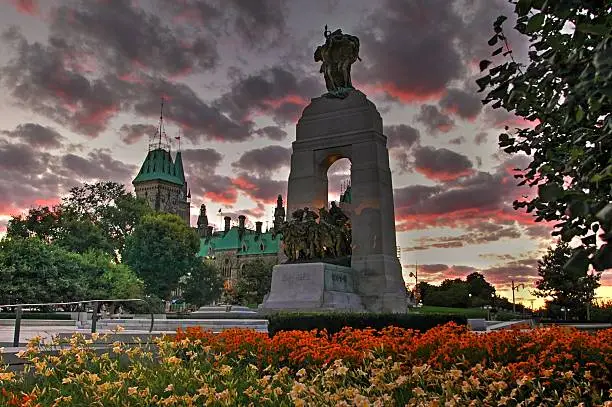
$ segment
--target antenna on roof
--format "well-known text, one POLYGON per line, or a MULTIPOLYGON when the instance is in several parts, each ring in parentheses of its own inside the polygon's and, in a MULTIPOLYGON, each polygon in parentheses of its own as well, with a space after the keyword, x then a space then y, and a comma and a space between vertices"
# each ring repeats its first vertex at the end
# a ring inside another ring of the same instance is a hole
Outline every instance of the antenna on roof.
POLYGON ((165 131, 163 125, 163 118, 164 96, 161 97, 160 116, 158 128, 155 135, 151 141, 150 139, 149 147, 149 151, 158 149, 162 150, 166 149, 170 152, 170 145, 165 131))

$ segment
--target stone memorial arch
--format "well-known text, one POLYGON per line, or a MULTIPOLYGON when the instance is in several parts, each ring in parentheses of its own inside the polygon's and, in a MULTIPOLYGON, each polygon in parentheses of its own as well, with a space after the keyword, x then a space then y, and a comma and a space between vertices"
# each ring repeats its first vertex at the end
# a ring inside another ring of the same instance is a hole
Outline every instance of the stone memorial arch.
POLYGON ((351 162, 351 188, 353 212, 351 217, 352 233, 352 250, 351 267, 357 274, 357 290, 366 309, 374 311, 389 311, 404 312, 406 308, 406 292, 399 261, 397 257, 392 183, 386 137, 383 133, 382 119, 374 104, 361 92, 353 90, 344 99, 323 97, 315 98, 304 110, 298 122, 291 160, 291 168, 288 184, 287 201, 288 213, 303 207, 316 208, 326 207, 328 202, 328 189, 327 170, 337 159, 348 158, 351 162))
POLYGON ((351 161, 351 245, 352 251, 350 268, 330 265, 323 260, 282 265, 274 266, 271 291, 261 307, 265 309, 291 308, 295 309, 318 308, 325 309, 366 310, 376 312, 407 312, 407 296, 400 263, 397 257, 392 183, 386 137, 383 133, 382 119, 375 105, 361 92, 353 88, 350 76, 350 65, 359 59, 359 41, 357 37, 345 34, 338 30, 330 32, 325 28, 326 43, 315 50, 314 60, 323 62, 320 71, 324 76, 328 93, 313 99, 305 108, 297 124, 295 141, 292 146, 291 167, 288 183, 287 200, 287 216, 297 210, 308 208, 315 210, 328 207, 328 189, 327 170, 337 159, 346 158, 351 161))

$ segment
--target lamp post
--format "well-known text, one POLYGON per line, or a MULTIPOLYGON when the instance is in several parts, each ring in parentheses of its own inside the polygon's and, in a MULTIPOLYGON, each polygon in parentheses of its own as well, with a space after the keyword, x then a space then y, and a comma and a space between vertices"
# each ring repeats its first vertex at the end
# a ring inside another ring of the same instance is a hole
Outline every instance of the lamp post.
POLYGON ((492 308, 492 306, 490 305, 486 305, 482 307, 487 310, 487 320, 490 320, 490 311, 492 308))
POLYGON ((515 300, 515 290, 517 290, 522 287, 524 290, 525 286, 523 283, 521 283, 517 285, 514 284, 514 280, 511 280, 512 286, 512 299, 513 309, 513 313, 516 313, 515 300))
POLYGON ((564 320, 567 320, 567 312, 571 310, 567 307, 563 306, 562 308, 561 306, 561 311, 564 312, 564 320))

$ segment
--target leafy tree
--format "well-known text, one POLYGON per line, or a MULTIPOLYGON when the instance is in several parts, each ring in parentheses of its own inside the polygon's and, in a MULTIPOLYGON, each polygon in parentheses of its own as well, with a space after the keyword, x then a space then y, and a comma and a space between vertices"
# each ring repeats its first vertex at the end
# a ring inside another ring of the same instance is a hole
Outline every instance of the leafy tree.
POLYGON ((99 226, 87 219, 79 219, 65 213, 60 219, 53 243, 70 251, 82 254, 92 250, 99 251, 112 255, 114 254, 114 246, 103 232, 99 226))
POLYGON ((222 282, 220 277, 218 271, 212 263, 208 262, 203 262, 197 258, 190 273, 184 278, 183 283, 184 288, 183 292, 183 296, 186 302, 192 305, 199 306, 210 304, 220 297, 222 289, 222 282))
POLYGON ((527 212, 535 211, 536 221, 558 221, 553 235, 560 235, 564 243, 581 236, 582 245, 574 251, 566 266, 571 273, 585 273, 590 263, 599 271, 612 267, 612 145, 612 15, 609 1, 599 0, 575 1, 513 0, 518 18, 515 30, 528 37, 531 49, 527 66, 514 60, 502 28, 506 17, 501 16, 493 24, 494 34, 488 43, 496 49, 491 54, 500 64, 485 60, 480 63, 481 70, 488 70, 487 74, 476 81, 482 91, 489 90, 483 104, 492 103, 492 108, 502 108, 534 123, 536 127, 519 129, 512 133, 507 130, 499 136, 499 144, 508 154, 525 153, 533 158, 528 167, 516 178, 523 178, 519 185, 538 186, 538 195, 533 199, 513 202, 515 209, 526 208, 527 212), (605 244, 597 248, 595 235, 598 231, 605 244))
POLYGON ((131 235, 127 236, 124 258, 124 263, 130 266, 145 283, 147 293, 156 295, 162 298, 168 299, 172 290, 178 287, 179 279, 196 268, 195 263, 202 261, 195 257, 199 247, 199 239, 197 233, 183 222, 180 217, 170 214, 157 213, 144 216, 131 235))
POLYGON ((58 206, 52 208, 45 206, 46 207, 33 208, 29 210, 27 215, 13 216, 9 221, 7 227, 7 237, 14 238, 20 238, 37 237, 43 241, 50 242, 57 236, 61 214, 61 208, 58 206))
POLYGON ((80 219, 88 219, 99 227, 109 242, 112 242, 115 250, 122 254, 125 244, 125 239, 133 230, 143 216, 153 212, 146 200, 137 198, 130 193, 126 192, 123 185, 113 182, 101 182, 93 184, 86 184, 71 189, 69 195, 63 199, 62 209, 80 219))
POLYGON ((536 282, 536 290, 535 294, 540 297, 553 297, 549 305, 559 307, 564 306, 576 311, 580 314, 586 312, 586 305, 591 303, 595 295, 595 290, 599 285, 599 280, 601 273, 595 272, 590 274, 585 271, 563 268, 570 258, 572 250, 568 244, 564 242, 559 242, 556 247, 550 248, 545 256, 538 263, 538 273, 541 279, 536 282))
POLYGON ((134 227, 145 214, 153 213, 146 201, 126 192, 123 185, 112 182, 103 182, 71 188, 69 196, 63 199, 62 203, 52 208, 46 207, 31 209, 27 215, 14 217, 8 222, 7 237, 25 237, 36 236, 48 242, 53 242, 69 250, 79 253, 84 253, 89 250, 98 250, 113 255, 117 261, 124 248, 126 236, 130 234, 134 227))
POLYGON ((61 302, 120 296, 142 296, 142 282, 138 281, 133 272, 127 266, 114 264, 109 255, 98 252, 89 252, 82 255, 68 251, 56 245, 46 243, 36 237, 4 239, 0 243, 0 280, 4 283, 0 284, 0 303, 10 302, 15 303, 61 302))
POLYGON ((272 271, 273 265, 260 259, 243 264, 240 275, 235 287, 235 301, 243 305, 252 305, 262 303, 265 296, 271 289, 272 271))

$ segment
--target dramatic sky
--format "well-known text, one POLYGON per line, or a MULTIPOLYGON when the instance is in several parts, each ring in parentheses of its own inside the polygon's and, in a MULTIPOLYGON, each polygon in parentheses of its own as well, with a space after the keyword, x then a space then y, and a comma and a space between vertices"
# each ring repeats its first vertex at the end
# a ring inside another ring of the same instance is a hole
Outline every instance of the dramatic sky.
MULTIPOLYGON (((551 243, 550 226, 534 223, 531 215, 512 209, 512 200, 535 192, 516 187, 513 169, 527 166, 528 157, 508 156, 497 148, 497 136, 504 125, 519 126, 527 124, 502 111, 482 107, 474 82, 478 75, 478 61, 488 55, 493 20, 500 14, 512 15, 506 0, 28 0, 0 0, 0 234, 4 232, 10 215, 22 213, 32 207, 56 203, 73 185, 110 179, 129 186, 147 152, 148 142, 158 122, 160 97, 165 97, 166 130, 171 140, 182 131, 181 146, 192 196, 192 218, 196 217, 200 203, 206 203, 210 213, 246 214, 250 221, 271 221, 276 194, 285 194, 296 121, 311 98, 324 94, 324 83, 313 57, 314 48, 323 42, 323 25, 359 36, 362 60, 353 66, 353 83, 376 104, 384 120, 392 168, 398 241, 406 277, 418 262, 420 281, 437 282, 479 271, 506 296, 512 279, 529 287, 518 291, 517 298, 529 299, 541 255, 551 243)), ((335 199, 351 168, 348 160, 339 161, 329 169, 330 197, 335 199)), ((511 33, 510 41, 518 59, 526 52, 525 40, 511 33)), ((604 276, 599 296, 612 296, 612 278, 604 276)))

